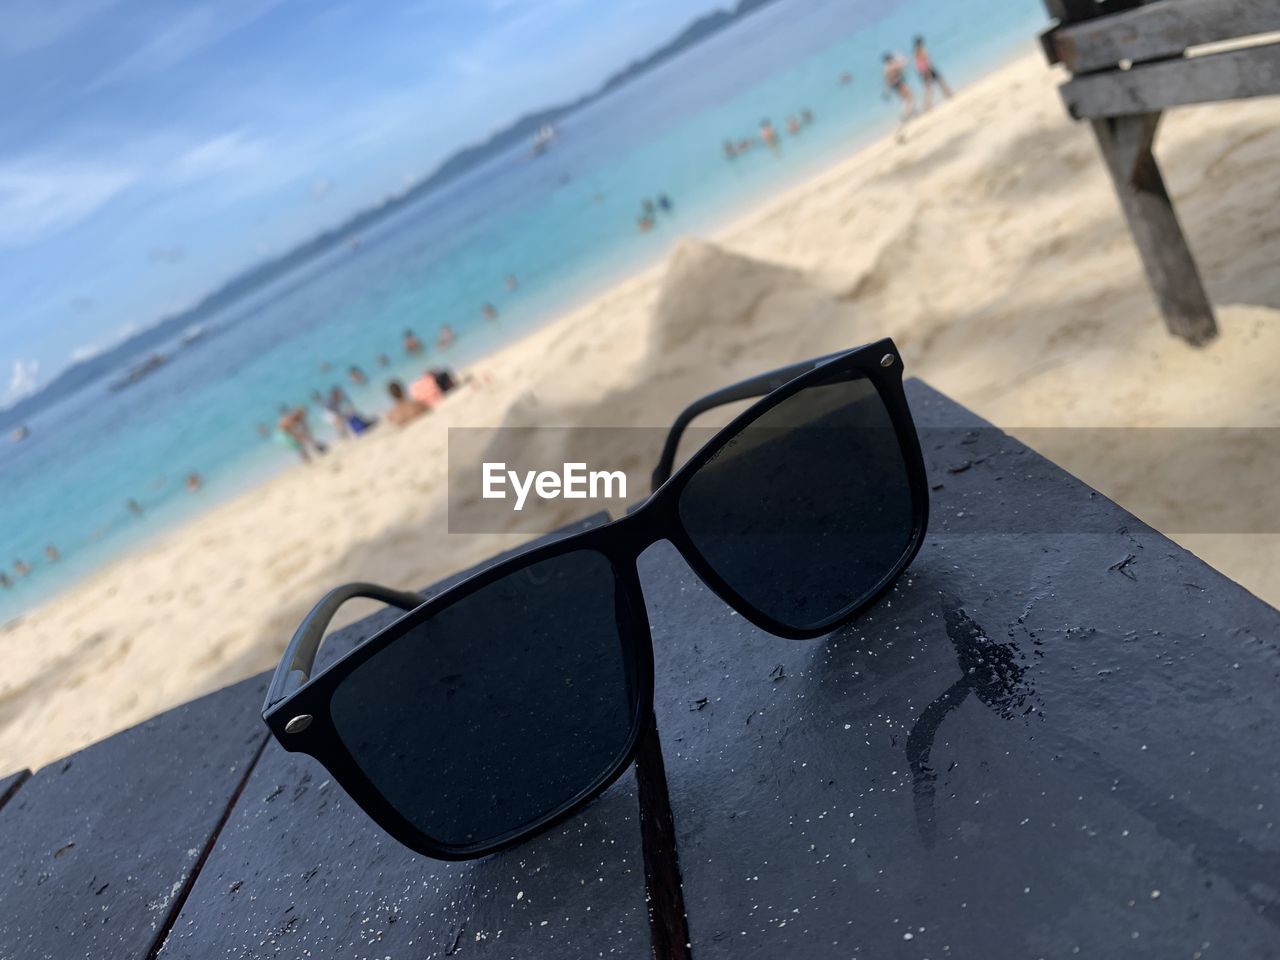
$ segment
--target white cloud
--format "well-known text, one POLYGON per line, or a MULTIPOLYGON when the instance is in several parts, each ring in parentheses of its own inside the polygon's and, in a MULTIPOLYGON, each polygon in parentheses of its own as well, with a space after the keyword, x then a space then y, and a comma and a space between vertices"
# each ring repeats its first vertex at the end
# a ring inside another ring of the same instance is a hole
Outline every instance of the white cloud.
POLYGON ((29 243, 73 225, 87 218, 116 196, 131 186, 138 179, 134 172, 122 167, 50 162, 28 159, 14 162, 0 162, 0 246, 15 246, 29 243))
POLYGON ((159 28, 147 36, 133 51, 97 77, 90 86, 91 90, 123 79, 131 79, 162 72, 189 58, 264 16, 284 0, 246 0, 239 3, 228 2, 188 6, 173 18, 157 18, 159 28))
POLYGON ((69 355, 68 359, 69 363, 74 364, 91 358, 96 356, 102 352, 102 347, 92 344, 86 344, 73 349, 69 355))
POLYGON ((186 150, 174 163, 173 173, 179 180, 186 181, 201 179, 240 169, 254 167, 264 162, 267 152, 262 141, 252 139, 242 131, 234 131, 204 141, 186 150))
POLYGON ((20 359, 14 361, 12 372, 5 398, 10 401, 19 400, 35 391, 37 383, 39 364, 37 360, 24 361, 20 359))
POLYGON ((9 0, 4 7, 5 27, 0 33, 0 52, 9 55, 21 54, 47 47, 76 32, 114 4, 115 0, 63 0, 53 3, 42 0, 9 0))

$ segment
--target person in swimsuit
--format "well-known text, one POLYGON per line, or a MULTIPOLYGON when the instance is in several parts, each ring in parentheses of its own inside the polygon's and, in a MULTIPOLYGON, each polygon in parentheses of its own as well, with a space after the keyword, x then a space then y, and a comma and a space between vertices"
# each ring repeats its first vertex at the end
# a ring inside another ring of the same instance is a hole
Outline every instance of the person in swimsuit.
POLYGON ((776 150, 779 145, 779 137, 770 120, 767 118, 761 121, 760 128, 760 136, 763 143, 772 150, 776 150))
POLYGON ((338 437, 344 439, 350 436, 346 421, 321 391, 313 390, 310 396, 312 404, 319 410, 322 418, 338 437))
POLYGON ((345 428, 354 436, 359 436, 376 423, 376 418, 369 417, 356 409, 353 403, 340 386, 334 385, 329 393, 325 406, 341 420, 345 428))
POLYGON ((945 98, 950 98, 953 93, 946 82, 938 72, 925 46, 925 42, 923 36, 916 36, 913 45, 913 54, 917 72, 921 79, 924 89, 924 97, 923 110, 928 111, 932 105, 933 87, 936 82, 945 98))
POLYGON ((387 390, 394 404, 384 417, 388 422, 398 427, 403 427, 427 412, 428 408, 418 401, 407 396, 404 387, 399 381, 393 380, 388 385, 387 390))
POLYGON ((886 95, 891 92, 896 93, 902 101, 903 106, 901 118, 904 123, 913 117, 916 111, 914 97, 906 80, 905 75, 907 60, 899 54, 885 53, 883 58, 884 64, 883 73, 886 95))
POLYGON ((283 442, 296 451, 304 462, 309 462, 311 453, 323 454, 327 452, 327 447, 315 439, 309 427, 305 407, 292 407, 288 404, 282 404, 280 408, 280 417, 277 424, 283 442))

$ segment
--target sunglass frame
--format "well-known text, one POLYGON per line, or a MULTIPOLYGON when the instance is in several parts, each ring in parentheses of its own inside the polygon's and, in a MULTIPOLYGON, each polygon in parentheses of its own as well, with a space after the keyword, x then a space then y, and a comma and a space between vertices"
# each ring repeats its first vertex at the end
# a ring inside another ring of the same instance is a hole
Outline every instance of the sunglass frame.
MULTIPOLYGON (((928 521, 928 483, 916 432, 903 387, 901 358, 893 342, 888 338, 800 366, 809 370, 777 386, 720 430, 633 512, 612 522, 524 551, 478 573, 416 606, 316 675, 310 677, 323 627, 311 623, 326 604, 323 600, 295 636, 276 671, 263 708, 263 720, 286 751, 306 753, 319 761, 357 804, 388 834, 417 853, 440 860, 465 860, 486 856, 519 844, 572 816, 616 781, 632 763, 653 717, 654 664, 652 640, 636 560, 648 546, 664 539, 672 543, 699 578, 727 604, 764 631, 792 640, 820 637, 850 622, 877 600, 906 569, 923 544, 928 521), (614 573, 620 636, 637 684, 634 716, 625 747, 613 764, 563 804, 536 820, 481 843, 462 845, 445 843, 422 832, 396 810, 365 775, 342 741, 331 719, 331 700, 338 686, 355 669, 441 611, 527 566, 580 550, 594 550, 607 558, 614 573), (727 583, 702 556, 682 526, 678 511, 679 497, 690 478, 732 438, 768 410, 842 370, 860 372, 875 386, 891 419, 907 470, 914 511, 909 543, 884 576, 860 601, 815 626, 800 628, 782 623, 758 610, 727 583)), ((364 585, 353 585, 346 595, 370 595, 408 609, 415 595, 364 585)), ((749 394, 752 386, 767 386, 796 368, 788 368, 722 391, 717 395, 749 394)), ((330 602, 324 621, 338 604, 330 602)))

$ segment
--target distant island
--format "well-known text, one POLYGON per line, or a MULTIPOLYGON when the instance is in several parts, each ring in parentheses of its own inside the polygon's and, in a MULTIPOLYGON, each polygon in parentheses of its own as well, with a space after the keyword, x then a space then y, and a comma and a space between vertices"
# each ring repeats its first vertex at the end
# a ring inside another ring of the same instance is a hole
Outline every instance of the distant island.
POLYGON ((545 108, 517 119, 484 142, 464 148, 447 158, 429 176, 404 192, 358 213, 280 256, 265 261, 233 277, 194 306, 163 319, 106 350, 67 367, 44 388, 0 411, 0 430, 22 423, 26 418, 108 375, 134 356, 159 348, 179 337, 183 331, 341 243, 512 146, 530 141, 539 130, 594 102, 776 0, 741 0, 730 10, 717 10, 694 21, 670 41, 609 77, 598 89, 570 103, 545 108))

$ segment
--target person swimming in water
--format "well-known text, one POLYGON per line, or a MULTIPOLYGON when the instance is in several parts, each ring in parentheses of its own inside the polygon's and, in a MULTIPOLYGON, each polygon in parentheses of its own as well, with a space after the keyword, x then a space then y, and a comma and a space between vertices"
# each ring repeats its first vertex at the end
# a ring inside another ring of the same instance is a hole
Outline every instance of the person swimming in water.
POLYGON ((417 337, 411 329, 405 329, 403 336, 402 345, 404 350, 407 355, 415 355, 421 353, 423 349, 422 342, 417 337))
POLYGON ((60 561, 60 551, 52 543, 45 546, 44 552, 46 557, 50 563, 56 563, 60 561))
POLYGON ((499 315, 498 310, 490 303, 485 302, 482 307, 482 313, 486 320, 496 320, 499 315))
POLYGON ((938 72, 926 47, 923 36, 916 36, 913 45, 913 53, 916 69, 924 88, 923 110, 928 111, 932 105, 933 87, 936 83, 943 96, 948 99, 952 96, 952 92, 945 80, 938 72))
POLYGON ((767 117, 760 122, 760 137, 763 143, 772 150, 776 150, 779 145, 779 139, 776 131, 767 117))
POLYGON ((442 351, 450 347, 456 338, 456 335, 450 325, 446 324, 441 327, 438 335, 436 344, 438 349, 442 351))

